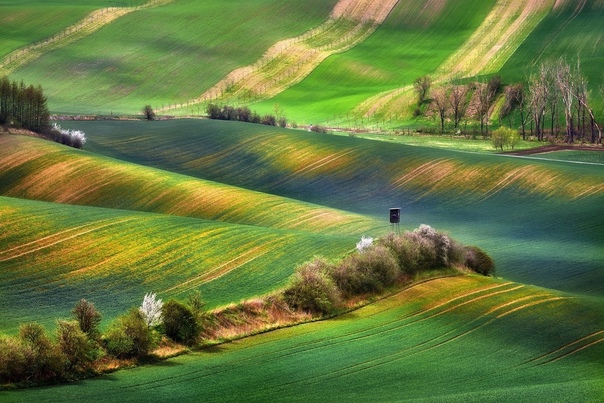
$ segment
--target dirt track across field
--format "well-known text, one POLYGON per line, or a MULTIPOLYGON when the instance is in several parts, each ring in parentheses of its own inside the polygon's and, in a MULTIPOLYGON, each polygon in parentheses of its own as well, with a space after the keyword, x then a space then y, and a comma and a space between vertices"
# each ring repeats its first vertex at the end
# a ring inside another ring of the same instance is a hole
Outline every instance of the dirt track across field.
POLYGON ((513 151, 506 152, 503 154, 514 155, 528 155, 561 151, 567 150, 580 151, 589 151, 600 152, 604 151, 604 148, 601 146, 590 146, 568 145, 547 145, 543 146, 530 149, 513 151))

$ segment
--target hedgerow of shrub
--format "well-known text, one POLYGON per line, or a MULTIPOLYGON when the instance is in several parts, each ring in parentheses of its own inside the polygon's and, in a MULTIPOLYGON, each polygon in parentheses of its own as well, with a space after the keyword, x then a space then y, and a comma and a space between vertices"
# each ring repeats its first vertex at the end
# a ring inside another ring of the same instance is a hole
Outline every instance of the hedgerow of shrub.
POLYGON ((57 321, 56 342, 47 336, 44 328, 37 324, 23 324, 17 337, 0 337, 0 382, 34 382, 65 378, 76 378, 91 371, 95 363, 106 354, 119 359, 137 359, 149 355, 157 345, 162 333, 176 342, 190 344, 200 341, 202 330, 212 327, 216 329, 225 323, 230 326, 247 323, 263 316, 262 322, 272 315, 274 322, 284 315, 290 317, 294 311, 316 315, 332 314, 343 307, 343 299, 366 294, 377 293, 424 270, 434 270, 463 265, 483 275, 493 275, 495 268, 493 260, 481 249, 475 246, 465 246, 426 225, 422 225, 417 229, 402 235, 390 234, 375 241, 364 236, 353 252, 335 264, 320 257, 298 266, 287 287, 280 293, 223 311, 219 317, 203 313, 204 303, 199 292, 190 294, 186 304, 173 300, 164 303, 152 293, 145 295, 141 307, 134 308, 114 321, 102 337, 99 331, 101 316, 92 303, 81 299, 72 310, 73 320, 57 321))
POLYGON ((164 304, 162 309, 163 319, 163 328, 165 335, 174 341, 183 343, 190 344, 196 341, 200 333, 200 327, 195 314, 189 307, 175 300, 169 300, 164 304))
POLYGON ((212 103, 207 105, 206 112, 208 118, 216 120, 222 120, 246 122, 274 126, 287 127, 287 119, 282 116, 278 117, 269 113, 261 117, 256 111, 251 111, 249 107, 246 106, 242 107, 235 107, 228 105, 220 106, 212 103))
POLYGON ((108 353, 118 358, 122 358, 145 357, 155 346, 158 338, 154 337, 153 331, 146 323, 142 314, 138 308, 133 308, 128 312, 115 320, 105 337, 105 346, 108 353))

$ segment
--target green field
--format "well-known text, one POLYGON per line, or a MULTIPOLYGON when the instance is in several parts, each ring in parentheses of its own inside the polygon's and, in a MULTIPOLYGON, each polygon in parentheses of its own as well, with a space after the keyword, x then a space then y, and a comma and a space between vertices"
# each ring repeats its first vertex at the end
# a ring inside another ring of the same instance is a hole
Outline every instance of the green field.
MULTIPOLYGON (((599 45, 601 4, 594 1, 576 5, 570 2, 516 0, 512 2, 467 0, 466 1, 397 1, 384 21, 364 39, 316 64, 308 63, 310 71, 302 71, 302 77, 280 87, 277 83, 294 62, 299 67, 310 61, 301 56, 293 60, 286 55, 266 60, 277 65, 261 71, 264 88, 257 89, 273 95, 254 106, 262 113, 271 112, 276 103, 280 104, 290 120, 299 124, 334 123, 351 127, 368 126, 387 119, 410 125, 414 99, 410 86, 415 78, 428 74, 441 81, 456 76, 470 77, 498 73, 508 83, 525 80, 530 72, 541 62, 564 57, 570 60, 579 56, 592 92, 591 101, 597 114, 601 114, 602 99, 598 89, 602 82, 601 63, 604 56, 599 45), (277 86, 276 95, 265 87, 277 86)), ((215 85, 228 87, 232 82, 226 79, 229 73, 261 61, 264 53, 279 41, 300 36, 310 50, 321 51, 340 33, 344 40, 356 34, 343 22, 328 23, 337 0, 290 2, 275 0, 222 2, 215 0, 209 1, 175 0, 150 7, 136 9, 75 41, 42 52, 41 56, 12 71, 10 78, 43 84, 53 112, 67 114, 137 114, 146 103, 172 114, 203 114, 205 105, 196 103, 183 107, 175 107, 196 100, 215 85), (333 25, 333 33, 313 38, 312 29, 333 25)), ((133 7, 146 1, 90 1, 74 6, 58 0, 52 2, 0 3, 5 19, 1 55, 56 35, 90 11, 113 7, 133 7), (43 25, 41 20, 54 13, 60 16, 43 25)), ((254 97, 243 97, 243 102, 253 102, 254 97)), ((304 52, 294 46, 291 52, 304 52)))
POLYGON ((145 104, 149 103, 157 108, 198 96, 234 68, 254 61, 277 40, 296 35, 318 24, 327 17, 335 1, 308 1, 297 3, 286 3, 276 0, 222 2, 218 0, 207 1, 179 0, 163 6, 136 11, 118 19, 101 30, 68 46, 46 54, 35 62, 19 69, 12 77, 30 82, 43 82, 54 111, 61 113, 138 113, 145 104))
MULTIPOLYGON (((489 140, 427 135, 399 135, 408 127, 423 130, 433 118, 411 119, 416 102, 411 83, 427 73, 438 83, 457 77, 469 82, 500 73, 505 84, 523 80, 543 61, 580 56, 597 119, 602 115, 602 1, 462 0, 314 0, 294 2, 290 0, 159 0, 0 1, 0 75, 44 88, 52 114, 137 115, 146 103, 165 114, 203 114, 208 92, 237 103, 259 101, 249 106, 262 114, 281 108, 290 122, 391 131, 387 135, 367 133, 332 135, 260 125, 199 119, 60 121, 61 127, 85 131, 87 141, 82 151, 30 136, 0 133, 0 335, 14 335, 22 322, 39 321, 50 333, 81 297, 93 302, 103 314, 102 329, 152 291, 166 301, 199 290, 210 309, 261 296, 284 287, 297 266, 319 255, 336 260, 352 251, 362 236, 380 237, 392 230, 387 209, 400 206, 402 231, 427 224, 468 245, 477 245, 496 260, 496 278, 464 275, 434 279, 414 284, 337 318, 282 329, 196 351, 180 357, 69 384, 0 392, 0 401, 402 401, 602 401, 604 397, 604 162, 600 151, 568 151, 519 156, 496 153, 489 140)), ((516 149, 533 148, 537 143, 523 140, 516 149)))

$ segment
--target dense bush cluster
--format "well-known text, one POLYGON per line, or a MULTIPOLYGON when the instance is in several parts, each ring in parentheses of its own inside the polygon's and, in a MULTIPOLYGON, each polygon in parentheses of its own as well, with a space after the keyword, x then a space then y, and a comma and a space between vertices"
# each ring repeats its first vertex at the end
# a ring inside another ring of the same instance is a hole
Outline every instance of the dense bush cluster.
POLYGON ((214 104, 209 104, 206 108, 207 115, 210 119, 246 122, 274 126, 287 127, 287 119, 283 116, 276 116, 271 114, 267 114, 262 116, 257 113, 246 106, 242 107, 235 107, 227 105, 221 106, 214 104))
POLYGON ((399 235, 392 233, 380 239, 374 244, 368 238, 364 238, 357 245, 357 251, 347 256, 337 263, 330 263, 323 259, 318 258, 297 268, 293 278, 284 292, 285 301, 293 308, 321 314, 328 314, 339 308, 341 301, 359 295, 381 292, 399 282, 407 280, 421 272, 446 268, 464 266, 481 274, 489 275, 494 273, 494 263, 486 253, 475 246, 465 247, 446 235, 426 225, 422 225, 416 230, 399 235))
POLYGON ((51 380, 76 378, 95 372, 95 368, 102 360, 119 359, 138 359, 148 356, 164 337, 180 343, 192 344, 197 342, 202 328, 203 313, 201 309, 204 305, 198 294, 189 299, 190 305, 169 299, 165 304, 153 294, 147 294, 141 307, 133 308, 112 322, 104 334, 100 332, 101 315, 93 304, 83 299, 74 306, 71 319, 57 321, 55 338, 48 337, 45 327, 35 323, 21 325, 18 335, 12 337, 4 336, 0 338, 0 383, 39 382, 51 380))
POLYGON ((21 127, 38 132, 43 132, 48 126, 49 113, 47 105, 47 100, 43 93, 41 86, 34 87, 33 85, 25 86, 24 82, 11 81, 5 76, 0 79, 0 124, 8 123, 19 128, 21 127))

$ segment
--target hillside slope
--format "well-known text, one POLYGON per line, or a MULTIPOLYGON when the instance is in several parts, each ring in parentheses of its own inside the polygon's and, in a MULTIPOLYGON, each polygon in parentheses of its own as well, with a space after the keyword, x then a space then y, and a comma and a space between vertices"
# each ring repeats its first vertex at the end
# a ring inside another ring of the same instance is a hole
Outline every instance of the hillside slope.
MULTIPOLYGON (((86 3, 87 11, 97 7, 97 12, 72 23, 84 10, 59 1, 47 6, 50 10, 66 10, 63 17, 43 29, 11 32, 4 51, 15 50, 18 57, 5 58, 0 64, 15 79, 42 84, 48 94, 52 111, 62 113, 109 114, 139 113, 145 103, 169 114, 202 114, 208 101, 254 104, 261 113, 271 112, 277 102, 290 120, 302 124, 331 122, 355 127, 379 120, 409 121, 412 115, 414 98, 411 85, 416 78, 428 74, 438 83, 453 78, 501 74, 505 81, 522 81, 540 62, 561 57, 582 59, 585 73, 593 90, 602 83, 601 64, 603 58, 599 25, 604 7, 599 1, 503 0, 476 1, 344 0, 293 2, 273 0, 231 2, 176 0, 157 2, 129 3, 129 7, 108 8, 104 1, 86 3)), ((34 4, 4 6, 8 21, 25 21, 24 15, 38 16, 34 4)), ((602 102, 594 91, 596 112, 602 102)))
POLYGON ((68 316, 75 302, 83 298, 94 302, 103 315, 105 324, 131 307, 139 305, 147 292, 155 292, 164 300, 172 297, 183 299, 193 290, 200 290, 210 308, 270 292, 284 285, 296 266, 317 254, 335 258, 353 249, 359 237, 346 234, 331 235, 272 229, 175 216, 31 201, 0 196, 0 220, 3 230, 0 236, 0 282, 3 291, 0 297, 0 309, 4 312, 0 321, 0 333, 14 333, 22 322, 36 321, 52 329, 56 319, 68 316))

